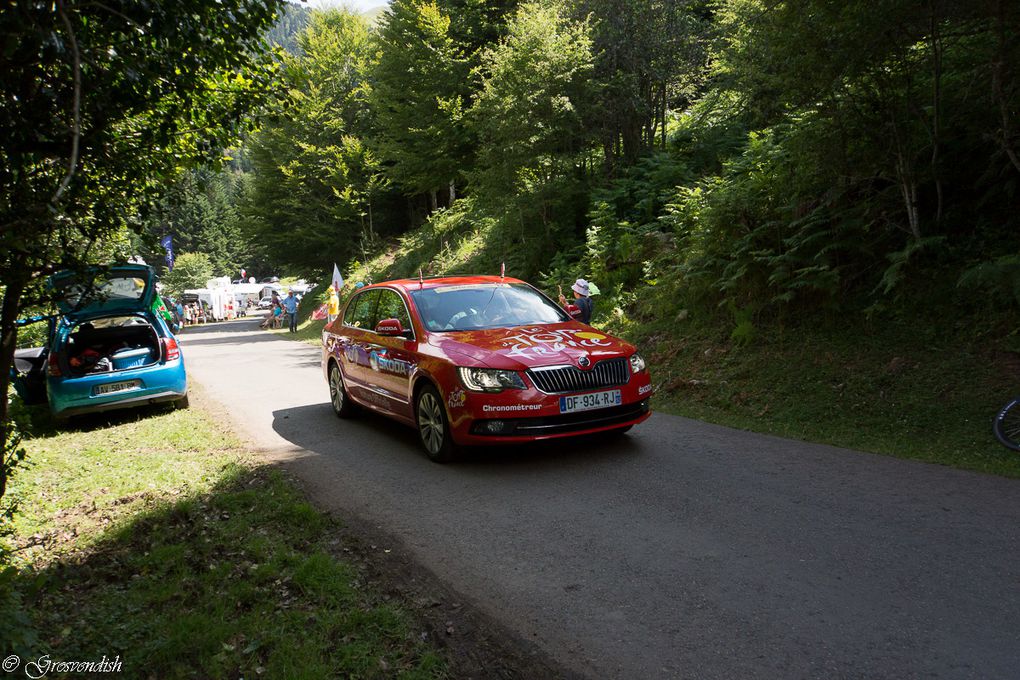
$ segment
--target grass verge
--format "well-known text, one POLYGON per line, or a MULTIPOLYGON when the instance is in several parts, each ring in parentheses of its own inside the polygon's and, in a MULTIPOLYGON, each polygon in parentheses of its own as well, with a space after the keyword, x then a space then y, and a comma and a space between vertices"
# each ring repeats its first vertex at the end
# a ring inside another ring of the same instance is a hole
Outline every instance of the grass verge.
POLYGON ((656 386, 656 408, 662 411, 749 430, 1012 477, 1020 477, 1020 456, 1000 446, 992 434, 992 418, 1017 387, 1020 364, 1016 355, 984 346, 966 331, 943 333, 917 319, 841 328, 809 328, 763 331, 750 346, 738 346, 718 330, 680 321, 666 330, 661 322, 654 327, 634 327, 629 334, 647 354, 656 386))
POLYGON ((315 320, 308 316, 304 320, 299 322, 296 333, 290 333, 287 327, 276 329, 271 329, 270 332, 284 336, 287 339, 300 341, 320 347, 322 344, 322 332, 326 323, 324 320, 315 320))
POLYGON ((335 556, 343 553, 331 519, 315 510, 277 470, 257 465, 233 435, 200 407, 185 411, 142 410, 88 420, 64 432, 37 426, 25 443, 29 463, 12 479, 11 499, 20 503, 13 540, 17 573, 14 584, 25 596, 25 607, 39 636, 31 648, 15 650, 28 659, 98 660, 119 657, 127 677, 206 678, 441 677, 446 674, 444 658, 423 640, 411 615, 366 587, 359 569, 335 556))

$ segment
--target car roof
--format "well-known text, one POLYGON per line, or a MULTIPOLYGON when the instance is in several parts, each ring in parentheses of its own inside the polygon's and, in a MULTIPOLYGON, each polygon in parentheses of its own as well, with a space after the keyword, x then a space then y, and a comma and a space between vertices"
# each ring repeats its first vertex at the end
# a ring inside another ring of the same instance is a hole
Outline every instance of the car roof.
POLYGON ((405 292, 412 292, 419 289, 430 289, 448 286, 458 286, 503 283, 512 284, 526 284, 526 282, 511 277, 489 276, 468 276, 449 276, 425 278, 421 280, 417 278, 400 279, 376 283, 367 286, 362 289, 367 290, 386 287, 397 288, 405 292))

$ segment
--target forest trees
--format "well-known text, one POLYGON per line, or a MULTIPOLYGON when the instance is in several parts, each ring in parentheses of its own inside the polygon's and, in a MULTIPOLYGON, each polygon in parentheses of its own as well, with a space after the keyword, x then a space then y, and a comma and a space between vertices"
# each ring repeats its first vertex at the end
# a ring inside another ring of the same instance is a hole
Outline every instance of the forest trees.
POLYGON ((166 290, 175 297, 182 296, 187 289, 205 288, 206 283, 213 275, 213 266, 208 256, 203 253, 183 252, 176 259, 174 268, 163 277, 162 282, 166 290))
POLYGON ((642 0, 623 2, 616 0, 576 0, 575 13, 592 21, 596 62, 594 75, 599 89, 598 106, 592 111, 588 123, 598 133, 608 175, 635 164, 639 157, 656 147, 666 147, 668 112, 685 109, 698 98, 705 77, 709 44, 712 33, 710 3, 704 1, 642 0))
POLYGON ((744 151, 716 181, 703 181, 698 192, 680 192, 671 220, 684 231, 699 224, 698 260, 687 258, 687 270, 705 275, 715 291, 776 303, 822 299, 831 304, 852 295, 891 291, 903 282, 908 261, 929 252, 966 260, 985 257, 986 238, 997 239, 1006 250, 1017 246, 1015 217, 1007 206, 1017 200, 1005 138, 1020 104, 1014 74, 1001 80, 1011 84, 999 90, 995 82, 1015 41, 996 40, 997 32, 1016 38, 1020 25, 1016 8, 1007 9, 1000 3, 909 2, 905 1, 828 3, 820 0, 768 3, 757 0, 728 0, 718 11, 720 41, 715 45, 714 88, 698 106, 703 116, 714 101, 729 102, 750 134, 744 151), (1009 116, 998 115, 996 92, 1003 92, 1009 116))
MULTIPOLYGON (((53 3, 15 3, 0 12, 0 30, 5 48, 0 53, 0 278, 4 286, 0 333, 0 393, 6 394, 17 332, 15 322, 26 295, 44 274, 59 268, 83 266, 104 249, 95 248, 135 222, 140 211, 179 166, 219 149, 266 89, 254 65, 263 49, 262 34, 272 22, 280 3, 276 0, 227 0, 213 5, 200 0, 171 0, 159 3, 111 2, 99 3, 58 0, 53 3)), ((8 434, 7 399, 0 400, 0 436, 8 434)), ((5 468, 0 465, 0 497, 5 489, 5 468)))
MULTIPOLYGON (((187 171, 164 188, 162 195, 146 217, 145 226, 148 233, 159 236, 172 235, 174 252, 198 252, 206 254, 216 275, 236 276, 241 268, 252 268, 251 256, 253 249, 241 226, 238 208, 244 198, 248 176, 229 167, 219 172, 204 168, 187 171)), ((150 263, 161 259, 161 251, 150 249, 145 243, 138 243, 137 248, 150 263)))
POLYGON ((380 202, 387 199, 387 188, 374 153, 364 140, 374 118, 368 104, 369 88, 367 77, 375 59, 366 20, 344 11, 314 13, 308 28, 299 38, 301 55, 284 58, 281 90, 285 93, 267 113, 267 120, 250 145, 253 173, 251 191, 241 209, 249 237, 268 253, 276 265, 300 273, 314 274, 330 262, 347 260, 372 241, 380 202))
POLYGON ((535 197, 543 194, 543 188, 560 178, 576 175, 591 145, 590 133, 584 127, 582 116, 595 100, 590 81, 593 69, 592 43, 588 23, 572 21, 554 6, 529 3, 520 7, 509 24, 507 37, 483 55, 481 69, 484 76, 480 92, 471 111, 471 122, 479 139, 479 184, 483 190, 499 196, 511 197, 520 192, 535 197))
MULTIPOLYGON (((524 275, 549 270, 552 254, 593 271, 621 291, 667 278, 687 305, 752 307, 760 316, 791 307, 867 305, 911 279, 910 270, 929 261, 955 262, 945 280, 954 284, 966 268, 990 262, 964 281, 1012 281, 1019 232, 1015 209, 1020 161, 1019 5, 1001 0, 957 2, 765 0, 534 0, 394 0, 376 27, 342 10, 315 14, 286 59, 260 130, 245 149, 252 171, 236 185, 237 214, 250 260, 255 255, 278 268, 311 274, 335 261, 366 260, 381 241, 431 221, 417 236, 451 253, 462 236, 496 258, 513 257, 524 275)), ((187 245, 209 250, 216 263, 233 264, 207 244, 187 245)))
POLYGON ((373 93, 371 101, 377 120, 377 134, 372 144, 385 162, 385 175, 409 195, 424 194, 429 196, 431 210, 437 209, 439 188, 448 188, 450 202, 456 198, 456 188, 471 160, 472 144, 462 116, 471 96, 470 65, 465 46, 458 43, 451 34, 451 19, 436 4, 415 0, 393 0, 378 34, 379 58, 373 72, 373 93))

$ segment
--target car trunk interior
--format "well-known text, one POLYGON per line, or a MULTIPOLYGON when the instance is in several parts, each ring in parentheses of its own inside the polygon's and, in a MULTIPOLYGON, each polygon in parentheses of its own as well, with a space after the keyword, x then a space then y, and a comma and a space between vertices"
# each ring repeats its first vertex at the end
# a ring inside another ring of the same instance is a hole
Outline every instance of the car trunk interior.
POLYGON ((155 328, 140 315, 101 318, 79 323, 72 330, 68 337, 64 359, 71 375, 81 375, 134 369, 157 363, 161 357, 161 345, 155 328))

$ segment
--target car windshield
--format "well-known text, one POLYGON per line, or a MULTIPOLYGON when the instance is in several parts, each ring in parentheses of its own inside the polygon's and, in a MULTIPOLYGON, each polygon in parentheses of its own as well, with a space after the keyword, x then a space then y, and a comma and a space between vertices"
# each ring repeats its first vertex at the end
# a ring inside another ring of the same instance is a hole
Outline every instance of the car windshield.
POLYGON ((80 325, 80 327, 88 326, 92 328, 108 328, 121 327, 144 326, 150 325, 145 319, 140 316, 133 315, 131 316, 123 316, 109 317, 93 319, 80 325))
POLYGON ((452 285, 410 291, 410 295, 417 308, 423 324, 431 332, 459 331, 553 323, 568 321, 570 317, 562 310, 527 284, 493 284, 452 285))
POLYGON ((147 284, 146 279, 136 276, 113 276, 105 277, 99 276, 89 284, 84 284, 70 277, 60 290, 62 299, 68 309, 74 309, 85 304, 108 302, 114 302, 120 300, 141 300, 145 292, 147 284))

